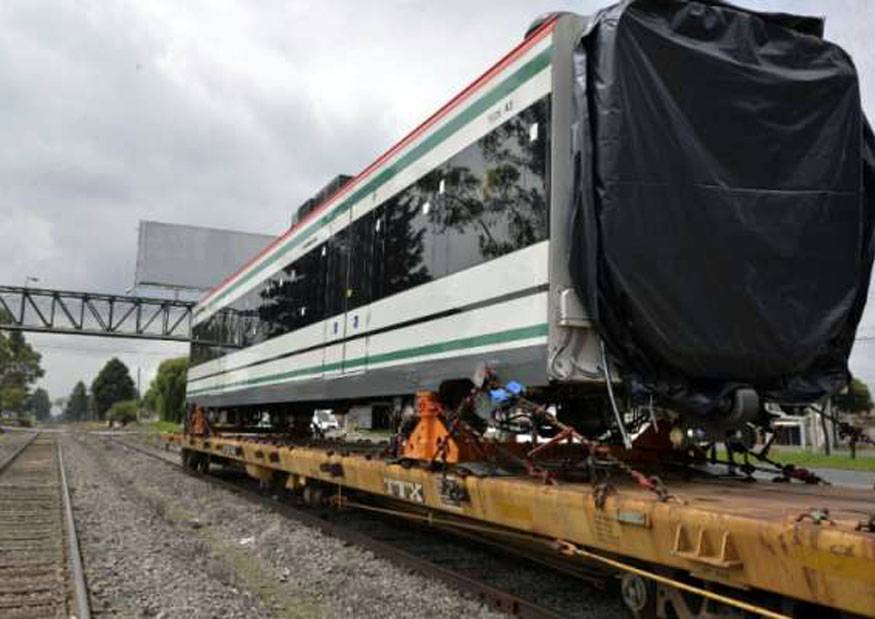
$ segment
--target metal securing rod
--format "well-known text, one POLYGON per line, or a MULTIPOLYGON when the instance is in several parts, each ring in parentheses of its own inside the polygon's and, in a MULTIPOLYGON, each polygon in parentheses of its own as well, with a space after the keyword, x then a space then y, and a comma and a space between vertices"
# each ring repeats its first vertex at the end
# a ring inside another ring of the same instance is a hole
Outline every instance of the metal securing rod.
POLYGON ((61 491, 63 502, 65 525, 66 523, 70 570, 74 593, 77 613, 75 619, 90 619, 91 616, 87 590, 77 536, 63 462, 62 449, 57 441, 58 459, 62 487, 61 491))
POLYGON ((635 574, 662 584, 685 591, 771 619, 791 619, 790 616, 772 611, 762 606, 752 604, 705 589, 691 585, 681 581, 663 576, 587 550, 564 540, 556 540, 559 551, 568 554, 573 554, 596 561, 614 568, 635 574))
POLYGON ((625 448, 631 451, 632 447, 632 442, 625 427, 622 417, 616 403, 612 383, 613 381, 607 356, 604 340, 600 340, 601 355, 604 375, 606 380, 608 393, 613 413, 621 434, 625 448))

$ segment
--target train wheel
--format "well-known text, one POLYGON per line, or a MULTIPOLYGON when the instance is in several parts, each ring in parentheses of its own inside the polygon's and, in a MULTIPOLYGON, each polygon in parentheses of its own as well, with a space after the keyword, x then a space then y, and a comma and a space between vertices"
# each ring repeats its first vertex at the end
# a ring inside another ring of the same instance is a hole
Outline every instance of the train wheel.
POLYGON ((307 485, 303 491, 302 497, 305 503, 306 504, 312 507, 322 506, 325 502, 324 490, 321 487, 313 485, 307 485))
POLYGON ((657 616, 656 588, 653 582, 646 579, 636 574, 626 573, 621 577, 621 597, 625 605, 633 614, 637 618, 653 618, 657 616))

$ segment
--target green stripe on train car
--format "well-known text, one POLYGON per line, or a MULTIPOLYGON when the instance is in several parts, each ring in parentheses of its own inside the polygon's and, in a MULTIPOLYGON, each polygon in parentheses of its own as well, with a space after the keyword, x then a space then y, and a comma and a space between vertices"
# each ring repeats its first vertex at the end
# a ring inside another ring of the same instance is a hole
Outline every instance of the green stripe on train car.
POLYGON ((414 357, 425 356, 526 339, 548 335, 548 323, 542 323, 524 327, 419 346, 368 356, 359 357, 344 361, 316 365, 245 380, 236 381, 212 387, 188 391, 189 396, 235 387, 249 387, 283 382, 304 375, 340 370, 344 367, 356 367, 366 365, 374 365, 414 357))
POLYGON ((200 314, 215 306, 233 291, 248 282, 316 232, 347 211, 356 203, 378 189, 484 112, 490 107, 534 77, 551 63, 552 46, 548 46, 542 51, 495 87, 434 132, 391 165, 387 166, 338 205, 320 218, 316 224, 294 236, 280 249, 245 276, 230 285, 195 313, 200 314))

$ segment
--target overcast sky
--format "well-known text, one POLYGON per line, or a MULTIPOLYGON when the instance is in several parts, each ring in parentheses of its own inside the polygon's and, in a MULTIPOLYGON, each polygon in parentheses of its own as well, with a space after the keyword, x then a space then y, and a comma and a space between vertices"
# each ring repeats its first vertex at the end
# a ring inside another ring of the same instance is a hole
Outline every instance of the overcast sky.
MULTIPOLYGON (((283 232, 295 207, 337 173, 356 173, 518 42, 532 18, 545 11, 566 10, 589 13, 608 2, 547 0, 339 1, 219 1, 3 0, 0 4, 0 242, 0 283, 19 285, 32 275, 45 287, 123 293, 133 282, 138 220, 145 219, 273 233, 283 232)), ((77 379, 91 380, 109 355, 116 354, 132 368, 141 367, 144 388, 161 358, 186 353, 182 345, 35 334, 29 337, 43 355, 47 374, 42 382, 53 398, 67 395, 77 379)), ((875 118, 875 53, 870 41, 875 12, 871 1, 740 0, 738 4, 765 9, 827 15, 827 37, 843 45, 856 59, 869 118, 875 118)), ((856 348, 851 367, 875 386, 875 344, 867 340, 856 348)), ((875 324, 864 331, 875 337, 875 324)))

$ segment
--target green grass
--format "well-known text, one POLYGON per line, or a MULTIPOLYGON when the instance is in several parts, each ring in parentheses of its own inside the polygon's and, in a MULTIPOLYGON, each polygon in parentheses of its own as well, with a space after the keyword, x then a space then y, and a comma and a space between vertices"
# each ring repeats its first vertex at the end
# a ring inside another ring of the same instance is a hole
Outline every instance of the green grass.
MULTIPOLYGON (((852 459, 849 454, 845 453, 826 455, 821 452, 814 452, 803 450, 779 450, 773 449, 769 454, 770 459, 785 464, 791 464, 807 468, 827 468, 875 472, 875 455, 870 451, 858 452, 857 459, 852 459)), ((721 459, 726 459, 726 451, 719 450, 717 455, 721 459)), ((737 456, 736 461, 741 463, 741 458, 737 456)), ((752 457, 752 463, 756 463, 752 457)))
POLYGON ((157 421, 153 422, 133 424, 128 426, 128 428, 149 434, 180 432, 182 428, 182 425, 178 423, 166 421, 157 421))
POLYGON ((806 451, 777 451, 772 454, 773 459, 780 462, 810 468, 830 468, 850 470, 869 471, 875 472, 875 456, 868 454, 858 454, 856 459, 852 459, 849 454, 832 454, 828 456, 824 454, 806 451))
POLYGON ((353 432, 367 437, 388 438, 392 435, 392 431, 387 429, 374 429, 358 428, 353 432))
POLYGON ((107 423, 104 421, 75 421, 71 422, 63 422, 66 427, 79 431, 99 431, 108 429, 107 423))

